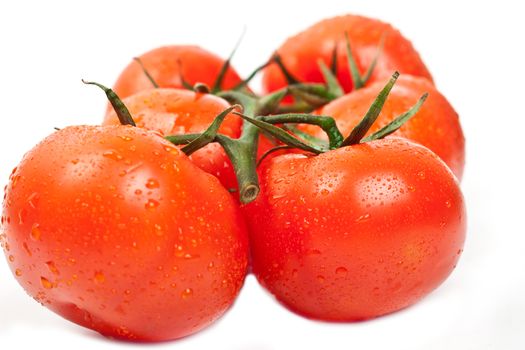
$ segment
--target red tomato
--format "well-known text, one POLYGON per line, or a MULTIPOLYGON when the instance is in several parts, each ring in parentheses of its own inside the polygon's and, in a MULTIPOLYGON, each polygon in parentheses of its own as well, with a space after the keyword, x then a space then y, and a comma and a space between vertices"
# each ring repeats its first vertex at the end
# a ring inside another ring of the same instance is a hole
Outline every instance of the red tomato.
MULTIPOLYGON (((400 32, 389 24, 374 19, 352 15, 331 18, 321 21, 289 39, 277 49, 276 53, 280 55, 285 66, 296 78, 303 82, 324 82, 318 63, 320 58, 328 65, 330 65, 334 47, 338 46, 337 63, 338 68, 337 76, 342 86, 346 92, 353 90, 353 86, 347 62, 345 34, 347 32, 359 71, 363 75, 370 65, 375 56, 382 37, 385 37, 384 47, 369 82, 370 83, 387 80, 395 70, 403 74, 408 74, 425 77, 431 80, 431 75, 410 42, 402 36, 400 32)), ((264 70, 263 86, 266 91, 274 91, 287 85, 286 80, 276 64, 272 64, 264 70)))
POLYGON ((238 208, 229 194, 214 177, 201 171, 176 148, 152 132, 133 127, 113 126, 108 127, 79 126, 66 128, 51 135, 29 152, 12 174, 5 195, 2 223, 5 234, 4 250, 16 279, 38 302, 71 321, 95 330, 106 336, 137 341, 156 341, 180 338, 204 328, 224 313, 232 303, 242 286, 247 267, 247 239, 243 221, 238 208))
MULTIPOLYGON (((444 96, 426 79, 405 75, 401 75, 390 93, 379 117, 368 133, 372 133, 378 130, 409 109, 427 91, 429 96, 417 114, 400 128, 394 135, 405 137, 418 143, 428 148, 437 154, 451 169, 456 176, 461 180, 465 162, 465 142, 458 115, 444 96)), ((344 135, 348 135, 364 116, 372 103, 383 87, 385 83, 377 83, 339 98, 326 105, 318 111, 319 114, 331 116, 335 119, 338 127, 344 135)), ((320 129, 307 126, 306 130, 319 137, 326 137, 320 129)))
POLYGON ((244 207, 244 213, 249 223, 253 271, 258 279, 280 302, 293 311, 311 318, 336 321, 350 321, 366 319, 389 313, 411 305, 439 286, 455 267, 463 246, 466 221, 464 203, 457 181, 445 164, 428 149, 400 138, 391 138, 342 148, 316 156, 289 154, 264 162, 260 171, 261 193, 255 201, 244 207))
MULTIPOLYGON (((230 106, 228 102, 214 95, 197 93, 188 90, 174 89, 148 89, 137 93, 123 100, 138 126, 144 128, 157 131, 164 135, 175 135, 204 132, 213 121, 215 117, 230 106)), ((205 171, 216 176, 226 188, 237 188, 237 183, 234 170, 230 161, 221 146, 215 142, 193 153, 190 157, 195 164, 205 171)), ((233 138, 239 137, 241 132, 242 120, 237 116, 230 113, 221 125, 219 132, 233 138)), ((119 121, 115 112, 111 109, 105 117, 103 125, 118 125, 119 121)))
MULTIPOLYGON (((197 46, 174 45, 156 48, 140 56, 139 57, 142 63, 159 87, 182 88, 181 74, 187 82, 193 85, 199 82, 212 87, 221 69, 224 64, 224 60, 212 53, 197 46)), ((152 88, 152 84, 148 79, 137 61, 131 61, 120 75, 117 80, 113 89, 122 99, 143 90, 152 88)), ((223 89, 228 89, 233 87, 242 81, 234 69, 230 67, 225 75, 222 86, 223 89)))

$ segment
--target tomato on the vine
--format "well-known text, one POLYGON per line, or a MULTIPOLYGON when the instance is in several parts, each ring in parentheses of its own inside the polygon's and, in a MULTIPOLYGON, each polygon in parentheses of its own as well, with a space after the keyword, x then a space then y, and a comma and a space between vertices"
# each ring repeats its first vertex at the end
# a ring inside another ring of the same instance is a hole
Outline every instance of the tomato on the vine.
MULTIPOLYGON (((184 88, 183 79, 192 86, 197 83, 203 83, 211 87, 214 85, 225 62, 222 58, 198 46, 182 45, 172 45, 153 49, 139 56, 140 61, 151 77, 159 87, 174 88, 184 88)), ((120 97, 124 98, 143 90, 153 88, 152 82, 148 78, 139 62, 134 60, 121 72, 113 88, 120 97)), ((234 69, 230 66, 226 72, 221 85, 222 89, 229 89, 239 84, 242 80, 234 69)))
MULTIPOLYGON (((336 63, 337 77, 344 90, 348 92, 354 89, 347 60, 345 34, 347 34, 351 45, 351 49, 360 74, 363 76, 377 56, 377 63, 371 74, 368 84, 387 79, 394 71, 424 77, 432 81, 431 75, 413 46, 399 31, 388 24, 375 19, 352 15, 346 15, 323 20, 296 35, 291 37, 276 50, 287 70, 298 80, 302 82, 325 82, 318 63, 319 59, 323 60, 327 66, 331 65, 334 48, 337 48, 336 63)), ((274 91, 287 85, 287 81, 277 64, 273 63, 265 69, 263 79, 263 86, 266 91, 274 91)))
POLYGON ((441 284, 455 266, 463 247, 466 220, 464 203, 457 181, 446 165, 432 151, 402 138, 388 138, 336 149, 316 156, 300 154, 286 154, 264 162, 260 170, 261 193, 255 201, 245 206, 243 210, 249 224, 253 271, 257 278, 280 302, 293 311, 311 318, 336 321, 350 321, 366 319, 393 312, 413 304, 441 284))
MULTIPOLYGON (((372 133, 383 127, 405 111, 424 93, 429 94, 424 104, 418 112, 416 117, 411 119, 398 130, 394 135, 405 137, 428 148, 438 155, 451 169, 456 176, 461 180, 465 161, 465 141, 457 113, 444 96, 426 79, 405 75, 401 75, 391 92, 377 120, 368 133, 372 133)), ((377 83, 370 86, 351 93, 337 99, 318 110, 319 114, 333 117, 342 133, 347 135, 353 129, 365 114, 372 102, 383 87, 384 83, 377 83)), ((323 133, 315 128, 307 126, 306 130, 318 137, 324 137, 323 133)))
POLYGON ((27 292, 45 306, 69 320, 111 337, 140 341, 157 341, 179 338, 193 333, 205 327, 222 315, 232 304, 243 283, 247 267, 248 245, 244 223, 237 205, 216 178, 200 170, 178 149, 153 132, 129 126, 74 126, 57 131, 28 152, 11 175, 6 191, 2 219, 5 252, 14 275, 27 292))

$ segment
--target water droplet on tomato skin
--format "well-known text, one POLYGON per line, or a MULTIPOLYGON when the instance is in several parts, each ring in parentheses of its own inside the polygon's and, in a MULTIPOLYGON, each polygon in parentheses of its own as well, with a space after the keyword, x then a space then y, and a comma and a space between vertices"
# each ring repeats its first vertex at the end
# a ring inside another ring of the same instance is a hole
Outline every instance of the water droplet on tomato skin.
POLYGON ((149 189, 155 189, 160 187, 159 182, 155 179, 151 178, 150 180, 149 178, 145 186, 149 189))
POLYGON ((18 277, 22 276, 22 272, 21 270, 17 268, 15 271, 15 275, 18 277))
POLYGON ((157 201, 153 199, 148 199, 148 200, 145 205, 145 208, 149 210, 153 210, 157 208, 158 207, 160 203, 157 201))
POLYGON ((45 263, 49 271, 54 274, 57 275, 59 274, 59 272, 54 262, 53 261, 49 261, 45 263))
POLYGON ((37 207, 39 200, 39 195, 36 191, 29 196, 27 200, 29 205, 34 209, 37 207))
POLYGON ((181 298, 183 299, 187 299, 193 295, 193 290, 191 288, 188 288, 184 289, 181 293, 181 298))
POLYGON ((354 220, 356 223, 365 222, 369 220, 371 216, 369 213, 365 213, 367 214, 364 214, 360 216, 356 219, 354 220))
POLYGON ((113 150, 108 150, 104 152, 103 151, 102 155, 107 158, 110 159, 117 161, 119 161, 123 159, 122 155, 120 155, 117 151, 113 150))
POLYGON ((26 253, 27 253, 31 258, 32 254, 31 250, 30 250, 28 245, 27 242, 23 242, 23 247, 26 253))
POLYGON ((53 283, 46 278, 42 276, 41 275, 40 281, 41 279, 41 285, 46 289, 52 289, 53 287, 53 283))
POLYGON ((127 141, 132 141, 133 139, 132 137, 125 135, 121 135, 123 136, 119 136, 122 140, 127 141))
POLYGON ((335 271, 336 275, 341 276, 346 276, 348 272, 347 268, 346 268, 342 266, 338 267, 337 267, 335 271))
POLYGON ((22 225, 24 224, 27 213, 27 212, 25 209, 21 209, 18 213, 19 224, 22 225))

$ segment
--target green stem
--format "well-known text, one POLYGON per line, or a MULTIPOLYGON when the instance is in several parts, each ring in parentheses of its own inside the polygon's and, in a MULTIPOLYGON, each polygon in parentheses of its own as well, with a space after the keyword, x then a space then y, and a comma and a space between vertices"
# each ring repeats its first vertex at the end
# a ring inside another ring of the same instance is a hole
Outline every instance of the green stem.
POLYGON ((159 86, 150 74, 143 64, 140 58, 138 57, 134 57, 133 59, 139 64, 143 72, 147 78, 155 88, 159 88, 159 86))
MULTIPOLYGON (((242 204, 246 204, 254 200, 257 196, 259 192, 259 184, 256 169, 256 155, 258 138, 255 138, 254 143, 246 140, 237 139, 233 139, 227 136, 220 134, 216 134, 211 142, 218 142, 223 148, 232 163, 237 179, 239 190, 239 198, 242 204)), ((165 139, 176 145, 187 145, 198 140, 203 134, 185 134, 181 135, 174 135, 166 136, 165 139)))
POLYGON ((245 79, 241 82, 234 86, 232 90, 236 90, 237 91, 242 89, 246 87, 249 83, 258 73, 269 65, 269 64, 273 62, 271 61, 272 60, 268 61, 262 65, 258 67, 245 79))
POLYGON ((181 81, 182 86, 186 89, 189 90, 193 90, 193 86, 187 81, 185 79, 183 72, 182 61, 179 59, 177 59, 177 63, 179 71, 179 77, 181 81))
POLYGON ((265 116, 260 119, 270 124, 293 123, 298 123, 316 125, 320 127, 327 135, 329 139, 329 148, 334 149, 338 148, 344 139, 333 118, 328 116, 322 116, 307 114, 297 114, 294 113, 290 114, 285 114, 265 116))
POLYGON ((246 28, 245 26, 232 51, 227 59, 222 66, 211 90, 212 93, 215 94, 220 91, 221 91, 223 82, 231 63, 231 61, 237 50, 246 32, 246 28))
POLYGON ((273 58, 273 62, 275 62, 278 66, 285 78, 288 83, 288 85, 297 84, 301 82, 286 68, 280 56, 281 55, 275 54, 273 58))
POLYGON ((228 114, 235 109, 241 107, 238 105, 233 105, 219 114, 210 125, 205 132, 204 132, 197 138, 193 140, 188 144, 181 149, 188 156, 210 143, 215 141, 220 126, 228 114))
POLYGON ((113 90, 108 88, 101 84, 94 82, 82 80, 82 83, 90 85, 94 85, 98 87, 104 91, 109 101, 113 107, 117 115, 119 120, 122 125, 129 125, 136 126, 136 125, 129 111, 123 102, 113 90))

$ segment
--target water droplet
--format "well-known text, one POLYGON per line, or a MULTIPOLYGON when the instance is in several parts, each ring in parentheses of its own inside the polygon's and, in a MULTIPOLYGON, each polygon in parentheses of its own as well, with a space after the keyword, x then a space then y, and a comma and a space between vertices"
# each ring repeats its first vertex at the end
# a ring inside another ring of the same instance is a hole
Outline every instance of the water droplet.
POLYGON ((9 256, 8 258, 9 262, 14 262, 15 261, 15 257, 13 255, 9 255, 9 256))
POLYGON ((145 208, 149 210, 153 210, 157 207, 158 207, 160 203, 157 201, 153 199, 148 199, 148 200, 145 205, 145 208))
POLYGON ((39 200, 39 194, 37 192, 33 192, 27 199, 29 204, 32 208, 36 208, 37 205, 39 200))
POLYGON ((42 276, 40 279, 41 280, 41 284, 45 289, 49 289, 53 288, 53 283, 51 282, 46 278, 42 276))
POLYGON ((275 194, 277 195, 273 195, 272 198, 273 199, 275 200, 283 198, 287 195, 284 194, 275 194))
POLYGON ((318 275, 317 278, 318 282, 323 283, 325 281, 325 277, 321 275, 318 275))
POLYGON ((105 275, 100 271, 96 271, 94 275, 94 281, 97 283, 104 283, 105 281, 105 275))
POLYGON ((146 186, 148 189, 152 189, 159 188, 159 182, 155 179, 152 178, 147 180, 146 186))
POLYGON ((25 209, 21 209, 18 213, 19 224, 22 225, 24 224, 25 218, 27 214, 27 211, 25 209))
POLYGON ((212 262, 210 262, 207 267, 207 268, 210 272, 214 267, 214 263, 212 262))
POLYGON ((22 271, 20 269, 16 269, 15 271, 15 275, 18 277, 20 277, 22 275, 22 271))
POLYGON ((163 235, 163 231, 161 226, 157 224, 155 224, 154 227, 155 227, 155 231, 157 236, 161 236, 163 235))
POLYGON ((450 201, 448 200, 444 202, 446 203, 445 204, 447 208, 451 208, 452 205, 450 201))
POLYGON ((419 173, 417 174, 420 179, 424 180, 426 176, 424 171, 419 171, 421 172, 417 172, 419 173))
POLYGON ((193 294, 193 290, 191 288, 187 288, 181 292, 181 297, 182 299, 186 299, 192 296, 193 294))
POLYGON ((321 253, 321 251, 317 249, 313 249, 308 251, 308 255, 320 255, 321 253))
POLYGON ((53 261, 49 261, 45 263, 49 271, 54 274, 57 275, 59 274, 59 272, 54 262, 53 261))
POLYGON ((123 159, 123 158, 117 151, 113 150, 107 150, 109 151, 105 151, 103 154, 104 157, 117 161, 119 161, 123 159))
POLYGON ((134 139, 133 138, 129 136, 125 135, 121 135, 123 136, 119 136, 122 140, 126 141, 130 141, 134 139))
POLYGON ((164 150, 174 155, 179 155, 180 153, 180 152, 177 148, 168 146, 167 146, 163 148, 165 149, 164 150))
POLYGON ((360 222, 364 222, 369 220, 370 219, 370 215, 371 214, 367 213, 365 214, 364 214, 360 216, 356 219, 355 218, 355 222, 359 223, 360 222))
POLYGON ((336 274, 342 276, 346 276, 348 272, 348 270, 344 267, 340 266, 342 267, 338 267, 335 271, 336 274))
POLYGON ((21 176, 13 176, 11 184, 11 188, 14 189, 15 189, 16 186, 20 177, 21 176))
POLYGON ((32 252, 31 252, 27 243, 28 242, 24 242, 23 245, 23 247, 26 252, 29 256, 32 256, 32 252))
POLYGON ((39 241, 41 237, 41 231, 39 227, 39 224, 36 223, 32 226, 30 234, 30 238, 35 241, 39 241))

